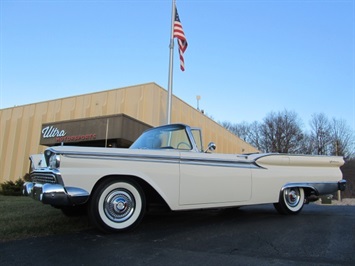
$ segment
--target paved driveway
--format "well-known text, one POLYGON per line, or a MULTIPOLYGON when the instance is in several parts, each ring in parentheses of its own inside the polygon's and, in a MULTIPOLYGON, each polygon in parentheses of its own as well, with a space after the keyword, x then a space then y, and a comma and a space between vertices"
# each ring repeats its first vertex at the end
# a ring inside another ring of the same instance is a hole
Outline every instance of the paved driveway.
POLYGON ((73 234, 35 238, 8 242, 0 244, 0 261, 2 265, 137 265, 215 265, 219 266, 236 265, 355 265, 355 206, 319 206, 311 204, 305 206, 302 212, 295 216, 285 216, 277 214, 272 205, 245 207, 240 209, 214 210, 172 213, 168 212, 155 212, 147 215, 139 228, 132 232, 112 235, 104 235, 95 230, 90 230, 73 234))

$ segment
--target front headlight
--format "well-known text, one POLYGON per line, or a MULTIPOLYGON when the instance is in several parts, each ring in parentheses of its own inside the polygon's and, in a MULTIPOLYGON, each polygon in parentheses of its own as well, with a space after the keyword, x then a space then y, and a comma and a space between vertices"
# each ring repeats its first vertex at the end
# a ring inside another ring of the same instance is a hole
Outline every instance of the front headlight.
POLYGON ((59 168, 60 166, 60 156, 55 154, 52 154, 49 159, 49 167, 52 168, 59 168))

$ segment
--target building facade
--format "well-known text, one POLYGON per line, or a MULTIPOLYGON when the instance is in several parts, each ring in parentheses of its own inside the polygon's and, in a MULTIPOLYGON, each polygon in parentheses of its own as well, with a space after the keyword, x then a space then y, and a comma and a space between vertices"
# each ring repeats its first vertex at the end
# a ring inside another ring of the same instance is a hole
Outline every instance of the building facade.
MULTIPOLYGON (((145 84, 59 99, 9 108, 0 110, 0 183, 10 180, 14 181, 28 173, 30 164, 28 157, 32 154, 42 153, 47 146, 60 145, 73 145, 127 148, 143 131, 151 127, 158 126, 166 123, 167 97, 167 91, 153 82, 145 84)), ((213 141, 217 144, 217 153, 246 153, 257 152, 256 148, 245 142, 196 109, 174 96, 172 102, 172 112, 171 123, 184 123, 194 127, 202 128, 204 145, 206 148, 208 142, 213 141)))

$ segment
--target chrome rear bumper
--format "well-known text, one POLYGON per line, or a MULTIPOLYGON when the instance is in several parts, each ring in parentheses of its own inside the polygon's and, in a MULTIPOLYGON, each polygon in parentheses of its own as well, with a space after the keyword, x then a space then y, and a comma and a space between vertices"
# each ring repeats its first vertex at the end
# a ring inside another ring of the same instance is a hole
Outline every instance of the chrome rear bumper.
POLYGON ((283 186, 281 190, 283 190, 287 188, 294 187, 309 188, 313 190, 316 194, 318 196, 330 194, 334 193, 339 190, 344 191, 346 187, 346 180, 343 179, 337 182, 314 182, 294 183, 288 183, 284 186, 283 186))
POLYGON ((344 180, 340 180, 338 183, 338 190, 343 191, 344 191, 346 187, 346 182, 347 184, 346 180, 342 179, 344 180))
POLYGON ((71 206, 78 205, 86 203, 89 197, 89 193, 82 189, 74 187, 65 187, 59 184, 52 184, 46 183, 44 184, 28 182, 25 182, 23 186, 23 195, 31 197, 36 200, 40 201, 45 204, 49 204, 55 206, 71 206))

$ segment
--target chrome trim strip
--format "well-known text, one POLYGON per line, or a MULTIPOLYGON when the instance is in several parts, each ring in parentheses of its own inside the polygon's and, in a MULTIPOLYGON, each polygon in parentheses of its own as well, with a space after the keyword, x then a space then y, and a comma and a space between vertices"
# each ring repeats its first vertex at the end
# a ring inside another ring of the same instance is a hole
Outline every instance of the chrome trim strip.
POLYGON ((139 155, 139 157, 135 154, 136 155, 128 154, 110 154, 84 153, 67 153, 62 155, 71 158, 91 159, 108 160, 113 160, 130 161, 149 162, 170 163, 179 163, 180 157, 178 156, 172 156, 166 157, 168 156, 148 155, 139 155))
POLYGON ((226 167, 247 168, 251 168, 260 169, 260 167, 252 161, 246 162, 235 160, 231 160, 205 159, 201 159, 181 158, 178 156, 172 156, 148 155, 138 155, 140 156, 129 154, 109 154, 85 153, 67 153, 62 155, 73 158, 108 160, 134 161, 143 162, 168 163, 197 165, 216 166, 226 167))
POLYGON ((198 148, 194 140, 194 139, 190 126, 185 125, 185 130, 189 139, 189 140, 192 145, 192 151, 197 152, 199 152, 198 148))
POLYGON ((241 168, 248 168, 252 169, 253 168, 258 169, 261 167, 259 167, 253 162, 242 162, 238 161, 220 160, 215 160, 209 159, 211 160, 195 159, 186 159, 182 158, 181 160, 181 164, 189 165, 193 165, 212 166, 228 167, 241 168))

